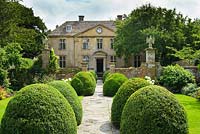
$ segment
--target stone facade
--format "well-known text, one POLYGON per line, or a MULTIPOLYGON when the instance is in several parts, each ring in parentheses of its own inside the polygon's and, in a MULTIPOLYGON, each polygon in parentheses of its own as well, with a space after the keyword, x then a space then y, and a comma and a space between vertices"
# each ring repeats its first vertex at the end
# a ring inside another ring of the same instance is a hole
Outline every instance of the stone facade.
POLYGON ((84 21, 84 17, 83 16, 79 16, 79 21, 68 21, 63 24, 59 26, 48 35, 48 44, 49 48, 53 48, 55 52, 55 54, 59 56, 59 63, 61 68, 68 68, 77 67, 81 68, 83 66, 84 69, 94 70, 97 72, 102 72, 110 68, 110 62, 115 62, 116 67, 123 67, 124 65, 124 60, 119 58, 116 58, 114 48, 113 50, 113 45, 115 34, 115 30, 116 30, 115 26, 114 21, 84 21))

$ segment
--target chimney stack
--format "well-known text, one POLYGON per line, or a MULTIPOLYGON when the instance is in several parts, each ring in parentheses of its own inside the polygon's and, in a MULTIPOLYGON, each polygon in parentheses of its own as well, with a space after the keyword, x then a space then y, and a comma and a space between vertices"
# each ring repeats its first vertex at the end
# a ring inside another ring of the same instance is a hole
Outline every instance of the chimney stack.
POLYGON ((121 15, 117 15, 117 19, 120 20, 122 20, 123 16, 121 15))
POLYGON ((83 15, 79 15, 79 21, 84 21, 84 16, 83 15))

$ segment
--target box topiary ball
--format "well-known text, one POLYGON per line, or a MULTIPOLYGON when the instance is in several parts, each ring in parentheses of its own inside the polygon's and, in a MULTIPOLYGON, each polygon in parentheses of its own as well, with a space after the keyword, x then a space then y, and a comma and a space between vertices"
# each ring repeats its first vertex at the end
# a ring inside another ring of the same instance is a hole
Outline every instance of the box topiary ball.
POLYGON ((103 83, 104 83, 107 77, 111 74, 109 70, 108 70, 104 72, 103 75, 103 83))
POLYGON ((86 96, 93 95, 95 91, 96 83, 96 81, 90 72, 82 72, 84 71, 77 73, 73 78, 71 82, 71 84, 75 90, 78 95, 81 96, 81 95, 86 96))
POLYGON ((95 83, 97 81, 98 77, 95 71, 93 70, 88 71, 91 73, 95 80, 95 83))
POLYGON ((76 117, 77 125, 80 125, 82 120, 83 111, 82 110, 82 105, 75 90, 74 89, 69 83, 62 81, 56 80, 58 81, 53 81, 47 84, 51 86, 52 86, 58 90, 68 101, 72 108, 74 112, 76 117))
POLYGON ((43 84, 35 84, 24 87, 20 90, 10 101, 7 106, 6 110, 3 116, 1 123, 1 133, 4 134, 77 134, 77 125, 74 113, 69 103, 59 91, 50 86, 43 84))
POLYGON ((184 109, 179 103, 173 94, 166 89, 162 87, 153 85, 149 86, 147 86, 142 88, 138 90, 130 96, 125 105, 122 114, 120 126, 120 134, 188 134, 188 127, 186 113, 184 109))
POLYGON ((127 80, 128 80, 126 76, 122 74, 118 73, 112 73, 114 74, 110 74, 104 83, 103 88, 103 95, 105 96, 109 96, 111 97, 115 95, 121 85, 127 80))
POLYGON ((111 120, 114 126, 117 126, 115 127, 119 128, 121 119, 121 115, 125 104, 128 99, 134 92, 143 87, 148 86, 151 84, 144 79, 140 78, 134 78, 132 79, 131 79, 123 83, 122 86, 121 86, 113 99, 113 101, 111 109, 111 120))

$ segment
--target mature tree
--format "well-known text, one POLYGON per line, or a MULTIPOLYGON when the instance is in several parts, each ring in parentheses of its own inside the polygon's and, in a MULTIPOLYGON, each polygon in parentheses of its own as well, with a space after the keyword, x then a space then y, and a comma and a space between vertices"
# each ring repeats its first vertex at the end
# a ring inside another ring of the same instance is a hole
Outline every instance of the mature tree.
POLYGON ((179 13, 176 13, 176 10, 169 10, 165 8, 158 8, 154 7, 149 4, 138 8, 132 11, 132 12, 127 18, 122 21, 117 21, 116 26, 117 24, 117 28, 115 42, 114 47, 118 56, 124 56, 128 59, 131 55, 137 54, 143 50, 147 47, 146 41, 146 37, 147 37, 152 34, 156 38, 154 47, 157 49, 157 60, 160 60, 162 65, 165 65, 170 63, 176 59, 172 56, 167 56, 169 55, 167 54, 172 52, 170 50, 166 48, 166 46, 173 47, 177 49, 181 49, 185 43, 185 38, 183 30, 184 29, 187 18, 183 18, 183 15, 179 13))
POLYGON ((177 48, 170 47, 166 47, 168 48, 174 52, 175 53, 171 54, 173 56, 179 58, 179 59, 188 61, 190 64, 194 64, 195 65, 200 64, 200 20, 196 19, 193 21, 190 19, 189 19, 184 30, 184 32, 186 39, 186 46, 185 46, 180 50, 175 49, 177 48))
POLYGON ((195 50, 199 50, 200 48, 200 21, 199 19, 195 19, 194 21, 189 20, 185 28, 185 31, 184 31, 186 38, 186 44, 190 47, 191 47, 195 50))
POLYGON ((188 47, 183 47, 183 49, 179 50, 178 50, 174 48, 169 47, 167 48, 171 50, 175 52, 172 54, 171 55, 180 59, 183 60, 187 61, 190 65, 195 65, 200 64, 200 49, 198 50, 193 49, 195 48, 190 47, 186 46, 188 47))
POLYGON ((24 6, 17 1, 12 1, 0 0, 2 5, 0 7, 1 11, 0 18, 2 18, 1 22, 0 23, 0 46, 5 46, 9 43, 14 42, 18 43, 21 45, 22 49, 21 54, 22 52, 24 57, 31 58, 35 57, 40 54, 42 50, 44 47, 43 38, 44 40, 46 27, 45 25, 39 17, 35 17, 32 9, 24 6))

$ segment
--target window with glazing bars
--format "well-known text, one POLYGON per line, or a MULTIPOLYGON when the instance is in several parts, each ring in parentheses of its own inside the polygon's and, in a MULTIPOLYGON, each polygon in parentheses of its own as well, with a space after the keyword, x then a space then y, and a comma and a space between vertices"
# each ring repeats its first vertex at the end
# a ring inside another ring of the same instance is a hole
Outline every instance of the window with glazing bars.
POLYGON ((102 49, 103 47, 103 39, 97 39, 97 49, 102 49))
POLYGON ((59 62, 60 68, 65 68, 66 66, 66 56, 59 56, 59 62))
POLYGON ((66 49, 66 40, 64 39, 60 39, 59 42, 59 50, 63 50, 66 49))

